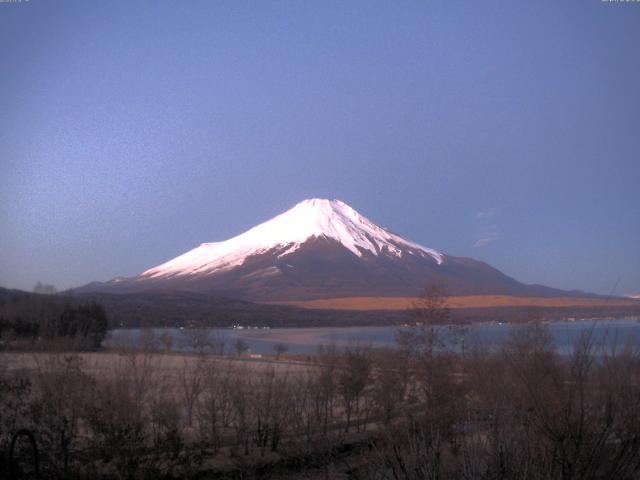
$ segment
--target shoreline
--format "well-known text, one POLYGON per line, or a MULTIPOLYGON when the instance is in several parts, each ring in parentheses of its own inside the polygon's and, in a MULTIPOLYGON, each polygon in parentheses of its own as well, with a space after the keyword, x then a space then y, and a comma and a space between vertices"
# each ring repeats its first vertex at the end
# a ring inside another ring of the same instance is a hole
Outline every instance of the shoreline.
MULTIPOLYGON (((260 326, 250 325, 239 328, 232 326, 183 325, 179 326, 119 326, 109 329, 109 331, 144 330, 192 330, 205 329, 240 332, 250 332, 282 330, 323 329, 362 329, 366 328, 415 327, 420 325, 412 325, 405 323, 401 323, 342 325, 319 325, 315 326, 305 325, 275 326, 260 326)), ((550 319, 534 319, 522 321, 496 320, 485 320, 469 321, 462 323, 465 327, 496 325, 522 325, 538 323, 542 324, 565 323, 612 321, 635 321, 640 322, 640 315, 614 316, 606 315, 608 316, 599 316, 575 318, 576 317, 566 317, 550 319)), ((442 327, 462 325, 461 323, 450 322, 452 323, 435 324, 442 327)))

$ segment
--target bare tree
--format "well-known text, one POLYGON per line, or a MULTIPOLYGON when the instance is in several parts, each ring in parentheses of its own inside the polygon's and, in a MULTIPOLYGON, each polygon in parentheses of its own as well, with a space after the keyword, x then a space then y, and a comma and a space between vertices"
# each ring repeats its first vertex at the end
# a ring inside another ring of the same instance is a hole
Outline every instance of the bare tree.
POLYGON ((199 398, 205 388, 205 381, 204 374, 206 366, 203 359, 199 359, 194 362, 189 358, 183 358, 183 366, 180 373, 179 378, 182 397, 186 412, 188 426, 191 427, 192 425, 194 409, 199 398))
POLYGON ((243 338, 239 337, 235 340, 234 344, 234 348, 236 352, 237 356, 240 356, 249 350, 249 345, 243 338))
POLYGON ((382 441, 373 444, 373 454, 369 463, 364 468, 368 478, 374 478, 382 480, 436 480, 442 478, 461 478, 446 475, 443 466, 443 458, 444 445, 439 432, 425 429, 422 425, 410 422, 406 429, 391 428, 384 431, 382 441))
POLYGON ((447 298, 444 288, 437 284, 428 284, 419 297, 413 301, 407 312, 411 321, 410 329, 401 329, 397 331, 396 340, 398 346, 412 356, 426 355, 428 357, 433 357, 435 349, 443 345, 440 328, 451 323, 451 314, 447 304, 447 298))
POLYGON ((204 354, 206 351, 211 349, 213 345, 213 339, 208 329, 202 328, 189 328, 182 330, 182 344, 190 350, 198 354, 204 354))
POLYGON ((150 328, 143 328, 140 332, 139 339, 139 343, 142 349, 147 352, 151 352, 159 350, 160 343, 160 339, 158 335, 154 329, 150 328))
POLYGON ((276 343, 273 348, 276 354, 276 358, 279 359, 281 355, 285 354, 289 349, 288 345, 284 343, 276 343))
POLYGON ((409 369, 408 358, 398 350, 384 349, 377 355, 375 362, 375 368, 373 380, 373 399, 382 414, 385 423, 389 423, 394 413, 400 408, 403 403, 407 389, 409 380, 409 369))
POLYGON ((163 347, 166 352, 168 352, 172 350, 174 340, 172 335, 169 334, 165 332, 158 336, 159 343, 163 346, 163 347))
POLYGON ((210 338, 211 350, 214 355, 223 356, 225 355, 226 339, 223 334, 218 331, 212 331, 210 334, 210 338))
POLYGON ((230 362, 222 368, 217 368, 217 362, 213 362, 206 370, 204 374, 204 389, 198 403, 197 415, 202 439, 208 442, 216 452, 221 447, 223 431, 231 425, 233 409, 231 398, 231 383, 235 381, 237 371, 230 362))
POLYGON ((271 366, 258 377, 252 388, 250 402, 253 420, 253 432, 254 442, 260 450, 260 455, 264 456, 267 446, 273 451, 277 450, 282 436, 291 396, 291 390, 288 378, 287 372, 276 373, 275 369, 271 366))
POLYGON ((232 425, 235 432, 235 441, 236 445, 242 448, 245 455, 249 455, 250 425, 250 407, 249 402, 251 387, 248 381, 247 376, 243 374, 239 374, 236 380, 231 382, 229 392, 233 409, 233 416, 232 425))
POLYGON ((329 349, 321 358, 322 366, 313 376, 310 383, 313 393, 313 399, 314 413, 320 421, 322 435, 326 437, 328 432, 329 423, 333 420, 334 405, 336 401, 338 387, 337 382, 338 363, 339 359, 335 350, 329 349))
POLYGON ((35 357, 38 365, 37 382, 39 394, 32 406, 32 413, 34 422, 38 427, 40 441, 44 451, 50 455, 49 464, 54 468, 56 476, 66 477, 70 474, 69 469, 72 451, 79 441, 81 419, 89 396, 94 384, 93 380, 83 371, 82 358, 76 354, 50 354, 44 357, 35 357))
POLYGON ((372 364, 368 349, 358 346, 347 348, 344 357, 344 364, 339 372, 338 383, 341 396, 342 396, 346 419, 345 431, 348 432, 350 427, 352 417, 355 415, 356 419, 356 428, 359 428, 360 401, 363 393, 370 381, 371 370, 372 364))

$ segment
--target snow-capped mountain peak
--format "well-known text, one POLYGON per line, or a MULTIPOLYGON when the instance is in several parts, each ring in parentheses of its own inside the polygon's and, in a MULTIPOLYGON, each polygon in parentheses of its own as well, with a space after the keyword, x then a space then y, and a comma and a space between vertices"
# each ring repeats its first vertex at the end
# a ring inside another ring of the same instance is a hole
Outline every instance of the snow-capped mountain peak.
POLYGON ((405 297, 418 295, 425 285, 438 283, 451 295, 493 295, 566 296, 570 293, 541 286, 523 284, 485 263, 469 258, 447 255, 406 240, 375 224, 340 200, 308 199, 285 212, 229 240, 213 243, 204 243, 190 251, 134 277, 106 282, 94 282, 75 290, 81 292, 127 293, 152 291, 206 293, 253 301, 290 301, 350 297, 405 297))
POLYGON ((228 270, 242 264, 247 257, 273 251, 281 258, 294 252, 310 239, 323 237, 337 241, 356 256, 361 257, 366 253, 377 256, 381 254, 400 257, 406 252, 432 258, 440 265, 445 257, 439 252, 406 240, 375 224, 342 201, 315 198, 302 201, 289 210, 237 236, 223 242, 205 243, 176 258, 142 273, 138 279, 157 278, 206 274, 228 270))

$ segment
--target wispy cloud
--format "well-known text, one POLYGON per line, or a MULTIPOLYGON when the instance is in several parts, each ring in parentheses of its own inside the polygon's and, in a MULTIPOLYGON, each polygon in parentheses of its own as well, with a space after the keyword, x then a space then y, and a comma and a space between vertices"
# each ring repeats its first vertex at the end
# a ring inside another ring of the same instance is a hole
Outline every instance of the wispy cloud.
POLYGON ((501 234, 496 231, 491 232, 485 232, 478 235, 473 246, 478 248, 486 246, 501 239, 501 234))
POLYGON ((489 207, 475 212, 473 216, 474 218, 474 228, 475 232, 473 236, 474 247, 479 248, 484 247, 501 239, 502 235, 497 222, 499 215, 498 209, 494 207, 489 207))
POLYGON ((497 210, 494 208, 489 208, 487 209, 478 211, 474 215, 476 219, 484 219, 493 218, 497 216, 498 214, 497 210))

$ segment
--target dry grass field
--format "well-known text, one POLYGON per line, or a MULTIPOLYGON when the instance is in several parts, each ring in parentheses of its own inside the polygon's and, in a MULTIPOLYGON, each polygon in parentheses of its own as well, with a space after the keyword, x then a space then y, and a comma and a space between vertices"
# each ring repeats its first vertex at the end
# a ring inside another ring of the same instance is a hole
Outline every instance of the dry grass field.
MULTIPOLYGON (((449 308, 455 309, 470 308, 519 307, 607 307, 640 306, 640 301, 634 299, 618 298, 590 298, 568 297, 524 297, 501 295, 473 295, 469 296, 449 296, 447 302, 449 308)), ((408 308, 416 299, 412 297, 345 297, 302 301, 291 301, 269 302, 313 309, 344 310, 402 310, 408 308)))
MULTIPOLYGON (((117 377, 136 368, 148 376, 161 376, 163 380, 176 381, 183 376, 185 371, 200 366, 227 370, 240 368, 244 375, 261 375, 270 370, 274 370, 278 373, 290 375, 307 371, 312 365, 288 360, 279 361, 267 358, 259 359, 224 357, 179 353, 120 352, 71 352, 67 355, 80 358, 82 370, 89 374, 103 379, 117 377)), ((47 371, 52 368, 58 368, 66 355, 59 352, 0 352, 0 371, 19 372, 47 371)))

